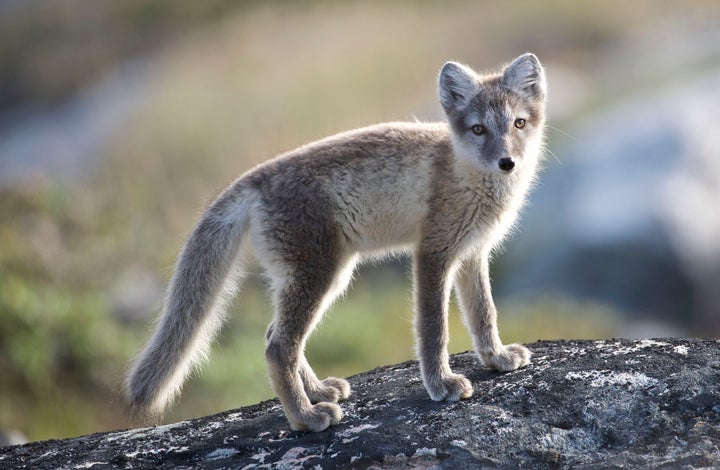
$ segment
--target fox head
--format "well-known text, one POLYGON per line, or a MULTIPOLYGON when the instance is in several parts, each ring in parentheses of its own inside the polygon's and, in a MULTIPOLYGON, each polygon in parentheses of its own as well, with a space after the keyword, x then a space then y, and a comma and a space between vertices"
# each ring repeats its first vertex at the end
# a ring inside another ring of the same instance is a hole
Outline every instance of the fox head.
POLYGON ((534 166, 541 143, 545 118, 546 82, 544 70, 536 56, 527 52, 505 67, 500 74, 481 76, 465 65, 454 62, 447 62, 440 71, 438 83, 440 101, 449 121, 456 156, 478 166, 482 170, 506 175, 522 171, 524 167, 534 166))

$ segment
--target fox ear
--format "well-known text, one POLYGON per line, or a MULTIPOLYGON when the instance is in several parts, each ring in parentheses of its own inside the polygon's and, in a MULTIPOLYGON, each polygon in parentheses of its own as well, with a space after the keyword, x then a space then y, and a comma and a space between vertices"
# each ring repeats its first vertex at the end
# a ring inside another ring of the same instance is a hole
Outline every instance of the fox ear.
POLYGON ((456 109, 466 104, 473 97, 479 92, 479 83, 477 74, 467 66, 454 62, 447 62, 442 68, 439 75, 438 84, 438 88, 441 104, 446 109, 456 109))
POLYGON ((533 53, 526 53, 517 58, 509 65, 505 68, 502 78, 502 82, 504 86, 520 94, 530 98, 541 99, 546 95, 546 85, 545 72, 538 59, 533 53))

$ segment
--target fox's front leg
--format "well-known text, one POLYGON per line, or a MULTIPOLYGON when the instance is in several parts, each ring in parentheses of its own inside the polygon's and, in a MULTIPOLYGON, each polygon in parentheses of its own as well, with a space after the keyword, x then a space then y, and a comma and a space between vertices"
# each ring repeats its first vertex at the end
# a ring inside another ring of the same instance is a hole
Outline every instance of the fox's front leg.
POLYGON ((455 401, 472 396, 473 390, 471 383, 462 375, 453 373, 450 368, 447 349, 448 341, 448 306, 451 282, 446 260, 436 253, 425 253, 421 251, 415 255, 414 270, 417 346, 421 372, 424 384, 431 398, 436 401, 448 400, 455 401))
POLYGON ((464 262, 456 278, 457 297, 468 328, 472 336, 474 347, 483 363, 487 366, 503 372, 510 371, 526 366, 530 360, 531 352, 524 346, 517 344, 503 345, 500 339, 497 326, 497 313, 492 297, 489 276, 489 264, 487 255, 478 255, 464 262))

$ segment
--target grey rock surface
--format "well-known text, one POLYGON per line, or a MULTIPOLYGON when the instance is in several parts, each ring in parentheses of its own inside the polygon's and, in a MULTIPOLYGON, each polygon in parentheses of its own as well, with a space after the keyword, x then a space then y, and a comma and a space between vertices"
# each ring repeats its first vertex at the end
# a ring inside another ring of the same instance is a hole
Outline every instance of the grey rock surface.
POLYGON ((422 386, 416 361, 384 367, 349 378, 354 392, 343 405, 345 416, 340 424, 322 433, 291 432, 276 400, 190 421, 162 426, 98 434, 59 441, 45 441, 0 449, 0 468, 335 468, 339 467, 366 468, 619 468, 708 468, 720 466, 720 340, 664 339, 660 340, 544 341, 529 345, 534 354, 530 367, 503 375, 480 367, 471 353, 456 354, 452 359, 453 370, 466 374, 476 387, 473 398, 455 403, 432 403, 422 386))

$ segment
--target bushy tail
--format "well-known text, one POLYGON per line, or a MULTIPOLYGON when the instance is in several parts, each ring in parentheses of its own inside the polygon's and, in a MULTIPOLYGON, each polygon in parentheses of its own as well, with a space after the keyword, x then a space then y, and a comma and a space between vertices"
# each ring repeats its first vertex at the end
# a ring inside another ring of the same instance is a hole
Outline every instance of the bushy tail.
POLYGON ((179 257, 174 275, 169 286, 164 308, 154 333, 145 348, 137 357, 129 370, 125 383, 125 390, 131 417, 137 421, 144 421, 161 414, 179 393, 184 381, 191 371, 205 359, 210 344, 223 322, 226 301, 234 294, 240 270, 238 256, 241 243, 246 233, 252 199, 237 183, 225 192, 211 205, 188 239, 179 257))

